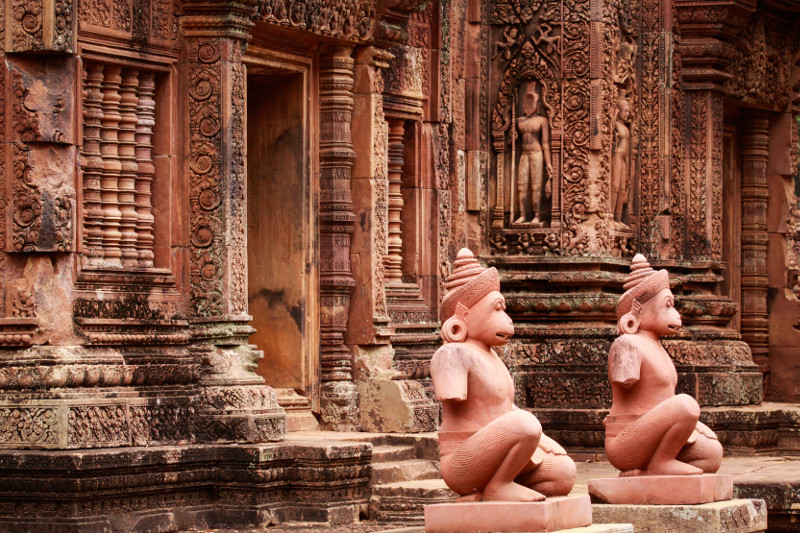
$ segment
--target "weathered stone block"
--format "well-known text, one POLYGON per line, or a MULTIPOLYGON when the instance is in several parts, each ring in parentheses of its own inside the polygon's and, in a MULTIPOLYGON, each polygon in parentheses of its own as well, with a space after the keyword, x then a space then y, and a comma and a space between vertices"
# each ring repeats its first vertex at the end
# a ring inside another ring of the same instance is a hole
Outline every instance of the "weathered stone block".
POLYGON ((6 106, 6 116, 11 118, 11 127, 6 130, 7 140, 13 142, 48 142, 70 144, 74 142, 75 120, 75 75, 77 68, 74 59, 22 56, 7 57, 8 72, 6 106))
POLYGON ((7 169, 13 170, 8 178, 11 183, 13 216, 10 228, 11 234, 8 241, 14 252, 69 252, 75 249, 74 234, 76 203, 76 195, 74 187, 75 161, 75 147, 68 145, 11 143, 7 151, 7 169))
POLYGON ((738 499, 697 505, 626 505, 598 504, 592 505, 592 515, 595 523, 615 523, 624 522, 631 523, 637 533, 752 533, 765 531, 767 524, 767 507, 763 500, 738 499))

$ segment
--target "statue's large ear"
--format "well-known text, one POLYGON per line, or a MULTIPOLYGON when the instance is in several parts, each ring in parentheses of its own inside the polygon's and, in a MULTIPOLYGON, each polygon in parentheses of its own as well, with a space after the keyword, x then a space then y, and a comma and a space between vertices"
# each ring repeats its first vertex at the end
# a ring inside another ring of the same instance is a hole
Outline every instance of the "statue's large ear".
POLYGON ((447 343, 457 343, 461 342, 466 338, 467 332, 467 324, 460 316, 454 315, 443 323, 441 330, 442 339, 447 343))
POLYGON ((640 322, 638 316, 632 313, 627 313, 620 318, 618 322, 618 332, 626 334, 634 334, 638 332, 640 322))

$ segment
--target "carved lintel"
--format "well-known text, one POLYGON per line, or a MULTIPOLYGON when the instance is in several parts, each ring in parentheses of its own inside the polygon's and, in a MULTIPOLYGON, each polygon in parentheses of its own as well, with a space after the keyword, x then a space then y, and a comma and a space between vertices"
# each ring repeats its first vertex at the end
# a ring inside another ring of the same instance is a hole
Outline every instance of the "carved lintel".
POLYGON ((337 2, 333 0, 316 1, 306 0, 261 0, 256 15, 258 21, 307 31, 324 36, 356 43, 364 42, 371 38, 376 26, 377 0, 354 0, 346 2, 337 2))

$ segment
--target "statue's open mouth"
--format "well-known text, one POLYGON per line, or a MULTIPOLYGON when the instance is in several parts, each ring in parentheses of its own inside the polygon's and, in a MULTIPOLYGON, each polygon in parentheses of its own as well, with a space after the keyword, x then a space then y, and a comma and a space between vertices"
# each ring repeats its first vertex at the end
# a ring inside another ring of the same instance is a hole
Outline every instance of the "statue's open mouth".
POLYGON ((672 325, 668 325, 667 328, 674 333, 677 333, 681 327, 681 325, 680 325, 670 324, 672 325))
POLYGON ((510 339, 511 335, 510 334, 502 333, 497 333, 496 335, 497 337, 505 342, 506 342, 510 339))

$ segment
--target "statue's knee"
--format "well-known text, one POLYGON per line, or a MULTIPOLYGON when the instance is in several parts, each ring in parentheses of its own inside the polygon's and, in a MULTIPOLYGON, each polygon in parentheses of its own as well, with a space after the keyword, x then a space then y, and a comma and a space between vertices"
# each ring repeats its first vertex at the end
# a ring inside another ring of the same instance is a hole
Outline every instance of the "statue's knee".
POLYGON ((556 456, 553 461, 553 465, 551 470, 552 480, 554 487, 554 495, 567 495, 573 488, 577 470, 576 466, 573 460, 567 456, 556 456))
POLYGON ((691 418, 696 422, 700 416, 700 408, 696 400, 687 394, 680 394, 675 396, 674 401, 675 414, 676 414, 682 418, 691 418))
POLYGON ((721 444, 718 440, 713 440, 709 439, 707 446, 707 466, 705 469, 706 472, 711 473, 717 472, 721 466, 723 457, 723 448, 721 444))
POLYGON ((541 437, 542 431, 541 425, 534 415, 527 411, 521 410, 515 410, 508 414, 510 423, 512 428, 516 433, 520 433, 526 438, 532 438, 537 440, 541 437))

